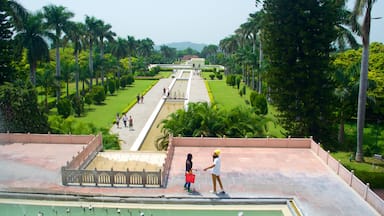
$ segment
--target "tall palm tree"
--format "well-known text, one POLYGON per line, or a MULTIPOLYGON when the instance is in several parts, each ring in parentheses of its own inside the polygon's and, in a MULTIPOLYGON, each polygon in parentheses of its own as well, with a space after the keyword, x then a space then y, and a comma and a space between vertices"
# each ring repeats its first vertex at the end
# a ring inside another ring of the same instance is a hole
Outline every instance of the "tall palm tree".
POLYGON ((111 47, 111 51, 113 55, 117 58, 119 63, 118 64, 118 77, 120 77, 120 60, 128 55, 127 43, 128 43, 126 39, 118 37, 116 41, 112 43, 111 47))
POLYGON ((85 20, 86 32, 85 30, 86 34, 85 35, 87 39, 87 44, 89 48, 89 63, 90 83, 90 89, 92 89, 93 79, 94 72, 93 63, 93 46, 97 41, 97 28, 99 24, 100 20, 99 20, 94 17, 92 17, 86 16, 85 20))
POLYGON ((368 71, 369 49, 370 39, 371 15, 372 7, 376 0, 356 0, 352 14, 352 30, 359 34, 362 39, 362 44, 363 46, 361 63, 359 91, 358 104, 357 129, 357 148, 355 158, 355 160, 359 162, 363 161, 363 139, 365 119, 368 79, 368 71), (363 20, 361 26, 358 22, 358 18, 363 16, 363 20))
POLYGON ((136 53, 137 45, 138 43, 134 37, 135 36, 127 36, 127 48, 129 57, 129 61, 130 73, 132 74, 133 70, 132 72, 132 57, 137 54, 136 53))
POLYGON ((138 43, 138 54, 143 57, 149 57, 152 53, 154 49, 154 42, 149 38, 144 38, 146 39, 139 40, 138 43))
POLYGON ((347 10, 348 9, 343 9, 341 12, 341 22, 335 26, 337 33, 337 37, 335 43, 337 44, 337 48, 341 50, 345 50, 347 47, 347 43, 351 48, 355 49, 359 46, 353 33, 353 32, 348 28, 352 26, 351 15, 352 17, 352 12, 347 10))
POLYGON ((30 78, 33 85, 36 85, 36 70, 38 61, 49 61, 49 51, 47 42, 46 42, 43 37, 52 36, 43 26, 43 14, 39 13, 35 14, 30 14, 25 17, 22 26, 18 27, 16 36, 15 37, 16 44, 21 47, 27 48, 27 56, 28 62, 30 66, 30 78))
MULTIPOLYGON (((43 11, 46 22, 45 23, 46 27, 54 31, 54 35, 53 39, 55 47, 56 55, 56 75, 57 79, 60 79, 61 72, 60 63, 60 48, 62 32, 66 29, 69 23, 69 19, 73 17, 74 15, 72 12, 68 11, 65 7, 61 6, 52 5, 48 5, 43 7, 43 11)), ((60 88, 59 86, 56 93, 57 101, 57 103, 60 99, 60 88)))
POLYGON ((106 39, 110 42, 115 40, 114 39, 113 37, 117 35, 115 33, 111 31, 112 26, 109 24, 105 24, 101 19, 98 23, 96 30, 99 44, 100 51, 101 67, 101 82, 103 86, 104 84, 104 72, 103 68, 104 52, 104 39, 106 39))
POLYGON ((75 23, 76 22, 71 22, 68 27, 68 29, 65 37, 65 41, 71 41, 73 45, 75 62, 75 68, 76 66, 75 73, 76 97, 77 96, 79 96, 79 54, 83 48, 84 46, 84 37, 83 37, 85 30, 85 26, 84 24, 79 22, 75 23))
POLYGON ((11 21, 12 23, 16 28, 21 27, 22 27, 23 22, 28 14, 27 10, 20 4, 16 1, 12 0, 1 0, 1 4, 5 4, 2 6, 5 8, 1 8, 1 11, 3 11, 7 14, 6 15, 11 17, 11 21))

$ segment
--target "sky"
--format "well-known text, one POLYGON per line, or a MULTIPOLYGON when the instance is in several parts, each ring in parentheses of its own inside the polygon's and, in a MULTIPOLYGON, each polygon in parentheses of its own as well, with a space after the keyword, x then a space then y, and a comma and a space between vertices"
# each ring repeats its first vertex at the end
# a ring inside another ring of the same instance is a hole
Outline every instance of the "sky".
MULTIPOLYGON (((255 0, 145 0, 16 0, 27 9, 32 12, 39 10, 44 6, 49 4, 62 5, 75 14, 73 21, 84 22, 86 15, 95 17, 104 21, 104 22, 112 25, 112 31, 121 37, 125 38, 129 35, 139 39, 149 38, 153 40, 156 45, 160 45, 173 42, 188 42, 219 45, 219 41, 232 34, 241 24, 246 22, 249 14, 259 10, 255 5, 255 0)), ((383 17, 379 19, 372 20, 371 38, 371 42, 376 41, 384 43, 384 0, 377 0, 373 8, 372 17, 383 17)), ((349 0, 349 7, 354 4, 349 0)))

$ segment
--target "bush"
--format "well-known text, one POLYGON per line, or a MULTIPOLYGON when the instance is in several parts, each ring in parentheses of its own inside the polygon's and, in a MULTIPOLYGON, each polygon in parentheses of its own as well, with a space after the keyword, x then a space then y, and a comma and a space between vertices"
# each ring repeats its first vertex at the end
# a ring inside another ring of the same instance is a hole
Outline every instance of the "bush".
POLYGON ((58 114, 62 116, 63 118, 67 118, 71 113, 71 103, 67 98, 63 98, 58 102, 57 106, 58 114))
POLYGON ((77 116, 79 117, 84 110, 84 101, 82 97, 80 96, 74 96, 72 99, 72 107, 77 116))
POLYGON ((125 88, 127 85, 127 81, 126 76, 122 76, 120 79, 120 84, 122 88, 125 88))
POLYGON ((104 87, 102 86, 94 86, 91 92, 92 98, 92 100, 97 104, 101 104, 104 100, 105 102, 106 97, 105 90, 104 92, 104 87))
POLYGON ((93 102, 92 96, 91 93, 87 93, 84 98, 84 102, 88 105, 90 106, 93 102))
POLYGON ((107 83, 108 85, 108 89, 111 95, 113 95, 116 89, 116 83, 114 79, 108 79, 107 83))
POLYGON ((241 77, 240 76, 236 76, 235 80, 236 80, 237 89, 240 89, 241 77))
POLYGON ((255 108, 255 113, 259 115, 266 115, 268 112, 268 108, 267 101, 265 96, 254 91, 250 93, 250 100, 251 106, 255 108))
POLYGON ((222 80, 223 76, 221 73, 217 73, 216 76, 218 80, 222 80))
POLYGON ((209 76, 211 80, 214 80, 215 74, 210 74, 209 76))
POLYGON ((126 78, 126 84, 129 85, 133 84, 134 83, 134 79, 133 75, 129 74, 131 75, 127 75, 126 78))
POLYGON ((226 80, 226 84, 230 86, 235 86, 236 84, 236 76, 234 75, 228 75, 226 80))

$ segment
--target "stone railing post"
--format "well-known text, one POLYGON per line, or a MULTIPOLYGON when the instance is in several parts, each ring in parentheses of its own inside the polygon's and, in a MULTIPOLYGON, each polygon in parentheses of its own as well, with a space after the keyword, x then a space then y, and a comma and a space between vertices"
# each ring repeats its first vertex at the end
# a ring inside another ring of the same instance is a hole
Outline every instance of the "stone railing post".
POLYGON ((145 169, 143 169, 142 176, 142 181, 143 187, 146 187, 147 181, 147 175, 145 169))
POLYGON ((354 175, 354 170, 351 170, 350 181, 349 180, 349 185, 352 186, 352 183, 354 175))
POLYGON ((369 191, 370 185, 369 183, 366 183, 366 186, 363 197, 365 201, 367 199, 368 189, 369 191))
POLYGON ((130 184, 130 175, 129 168, 127 168, 126 173, 126 182, 128 188, 130 184))
POLYGON ((98 172, 96 167, 95 167, 93 176, 94 176, 95 187, 96 186, 98 186, 98 179, 99 181, 98 176, 98 172))
POLYGON ((110 181, 111 187, 114 187, 114 172, 112 167, 109 176, 110 174, 110 181))

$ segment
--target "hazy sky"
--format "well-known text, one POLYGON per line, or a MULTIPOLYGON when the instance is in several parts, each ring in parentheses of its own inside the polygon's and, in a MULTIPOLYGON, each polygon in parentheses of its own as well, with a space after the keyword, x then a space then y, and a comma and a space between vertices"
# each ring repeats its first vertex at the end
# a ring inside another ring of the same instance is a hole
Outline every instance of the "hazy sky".
MULTIPOLYGON (((255 0, 146 0, 16 0, 30 11, 36 11, 49 4, 62 5, 75 14, 74 20, 84 22, 85 15, 94 16, 112 25, 112 31, 116 32, 118 36, 126 38, 129 34, 137 39, 150 38, 158 45, 171 42, 181 42, 188 41, 196 43, 213 44, 218 44, 220 40, 232 34, 241 24, 245 22, 250 14, 258 10, 255 6, 255 0)), ((382 19, 372 21, 371 41, 375 41, 384 42, 384 4, 384 0, 377 0, 374 6, 372 17, 383 17, 382 19)))

